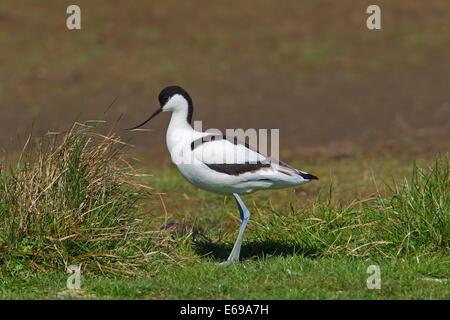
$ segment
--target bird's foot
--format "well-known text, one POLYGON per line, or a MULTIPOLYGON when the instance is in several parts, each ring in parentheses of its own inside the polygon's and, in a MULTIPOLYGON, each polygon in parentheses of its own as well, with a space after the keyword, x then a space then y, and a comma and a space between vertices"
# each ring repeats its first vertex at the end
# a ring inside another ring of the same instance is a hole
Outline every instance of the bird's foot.
POLYGON ((240 247, 239 250, 236 250, 232 251, 230 255, 226 261, 222 262, 217 264, 217 266, 224 267, 228 266, 234 263, 239 263, 239 259, 240 247))
POLYGON ((226 261, 219 263, 216 264, 216 266, 222 267, 226 267, 234 263, 239 263, 239 259, 227 259, 226 261))

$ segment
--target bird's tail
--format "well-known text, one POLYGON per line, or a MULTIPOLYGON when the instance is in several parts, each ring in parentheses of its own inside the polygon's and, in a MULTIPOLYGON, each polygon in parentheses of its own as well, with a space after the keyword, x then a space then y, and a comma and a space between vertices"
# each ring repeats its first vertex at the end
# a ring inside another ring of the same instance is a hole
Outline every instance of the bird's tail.
POLYGON ((305 172, 299 171, 301 170, 296 170, 296 173, 302 177, 303 178, 307 180, 317 180, 320 179, 316 176, 305 172))

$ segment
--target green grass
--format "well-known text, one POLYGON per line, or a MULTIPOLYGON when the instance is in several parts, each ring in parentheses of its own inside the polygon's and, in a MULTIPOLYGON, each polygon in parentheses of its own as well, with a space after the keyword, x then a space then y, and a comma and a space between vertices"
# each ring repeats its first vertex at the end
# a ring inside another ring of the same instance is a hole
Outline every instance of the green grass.
POLYGON ((89 299, 302 299, 449 299, 448 283, 439 279, 448 272, 446 264, 429 258, 418 264, 414 261, 387 260, 382 262, 351 258, 329 258, 313 259, 299 255, 290 256, 274 256, 264 260, 246 260, 242 263, 225 269, 216 267, 207 260, 195 260, 183 266, 161 267, 155 274, 149 273, 127 278, 119 277, 108 278, 101 276, 88 275, 81 278, 82 292, 64 296, 67 291, 65 286, 67 275, 62 272, 56 272, 49 274, 34 274, 24 279, 16 279, 12 277, 1 278, 0 294, 3 299, 14 299, 57 298, 70 299, 79 297, 89 299), (367 290, 366 283, 368 276, 367 267, 372 264, 376 264, 380 267, 381 279, 381 290, 367 290))
POLYGON ((68 132, 48 135, 40 139, 34 140, 30 137, 17 163, 8 167, 3 166, 0 179, 0 257, 2 274, 25 275, 31 272, 46 272, 56 269, 62 269, 72 264, 83 265, 86 271, 96 270, 102 273, 130 273, 141 265, 147 265, 144 253, 152 251, 151 235, 147 235, 137 216, 129 213, 137 210, 136 202, 148 195, 142 187, 129 181, 136 173, 123 162, 124 144, 114 134, 102 135, 94 131, 94 126, 76 123, 68 132))
POLYGON ((39 298, 130 299, 257 299, 448 299, 449 257, 449 156, 445 155, 410 166, 399 160, 380 157, 371 161, 361 156, 342 160, 325 160, 301 167, 320 176, 322 180, 295 189, 260 192, 243 197, 252 214, 241 252, 241 263, 227 268, 219 268, 214 264, 227 258, 238 232, 238 217, 233 199, 199 190, 188 184, 173 167, 146 170, 151 176, 142 179, 154 188, 150 198, 138 187, 134 169, 126 177, 127 184, 122 184, 128 166, 124 167, 114 160, 121 159, 121 148, 116 149, 115 139, 102 137, 96 143, 91 129, 84 129, 67 134, 74 140, 70 143, 60 142, 44 148, 38 143, 38 149, 15 167, 2 171, 0 210, 3 223, 0 229, 2 269, 0 280, 0 297, 7 299, 39 298), (82 264, 81 291, 67 291, 66 264, 82 264), (378 265, 381 273, 381 290, 369 290, 366 285, 369 265, 378 265), (178 231, 163 228, 169 223, 178 223, 178 231), (135 232, 117 233, 117 229, 131 228, 135 232), (80 219, 84 212, 91 212, 90 220, 80 219), (97 153, 107 145, 110 152, 97 153), (64 150, 58 159, 56 150, 64 150), (59 178, 69 172, 70 178, 59 178), (92 203, 85 208, 80 203, 92 203), (41 176, 31 179, 38 172, 41 176))
POLYGON ((389 190, 390 196, 379 195, 343 205, 329 197, 324 201, 318 200, 304 212, 294 208, 284 215, 273 209, 267 212, 261 220, 256 222, 257 241, 271 241, 276 240, 281 243, 289 244, 294 248, 300 248, 314 256, 333 255, 337 254, 364 257, 401 258, 415 257, 419 261, 421 257, 434 253, 445 254, 449 247, 450 178, 448 157, 439 158, 431 167, 424 170, 418 169, 414 163, 411 179, 400 186, 395 183, 389 190), (276 234, 272 235, 270 230, 276 230, 276 234))

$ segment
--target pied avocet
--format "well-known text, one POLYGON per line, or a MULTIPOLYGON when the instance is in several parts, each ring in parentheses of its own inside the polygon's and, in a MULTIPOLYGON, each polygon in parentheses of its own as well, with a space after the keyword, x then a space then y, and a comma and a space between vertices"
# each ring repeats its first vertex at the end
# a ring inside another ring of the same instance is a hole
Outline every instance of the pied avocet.
POLYGON ((128 130, 137 129, 145 124, 161 112, 171 111, 172 115, 166 134, 167 146, 173 161, 185 179, 197 187, 213 192, 223 194, 231 194, 235 197, 240 214, 240 230, 233 248, 227 260, 219 265, 226 266, 238 261, 244 232, 250 217, 250 213, 244 204, 239 195, 249 193, 263 189, 278 189, 303 184, 318 178, 311 174, 295 169, 280 161, 263 155, 246 144, 237 140, 238 138, 196 131, 192 128, 191 124, 193 112, 193 103, 191 98, 185 90, 177 86, 169 86, 162 90, 159 96, 160 107, 146 121, 128 130))

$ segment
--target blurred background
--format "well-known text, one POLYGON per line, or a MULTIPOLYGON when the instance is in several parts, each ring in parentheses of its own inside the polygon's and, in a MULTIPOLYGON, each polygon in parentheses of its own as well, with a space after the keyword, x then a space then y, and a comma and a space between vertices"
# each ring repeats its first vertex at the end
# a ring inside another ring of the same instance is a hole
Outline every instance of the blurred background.
MULTIPOLYGON (((0 147, 9 152, 20 149, 33 126, 33 134, 40 135, 52 130, 66 130, 74 121, 98 118, 116 98, 107 115, 108 122, 114 123, 122 115, 117 128, 126 128, 141 122, 159 107, 157 96, 166 85, 180 85, 190 93, 194 101, 194 119, 203 119, 203 128, 280 128, 281 152, 285 159, 300 156, 340 157, 357 152, 378 152, 383 149, 398 153, 414 153, 448 151, 450 145, 450 2, 446 0, 416 1, 371 1, 294 0, 188 1, 39 0, 2 0, 0 7, 0 147), (66 7, 75 3, 81 7, 81 30, 70 31, 66 27, 66 7), (381 6, 381 30, 368 30, 366 9, 371 3, 381 6)), ((170 116, 164 113, 145 127, 155 131, 149 132, 122 133, 125 138, 131 137, 138 153, 155 162, 167 162, 169 155, 165 147, 165 131, 170 116)))

